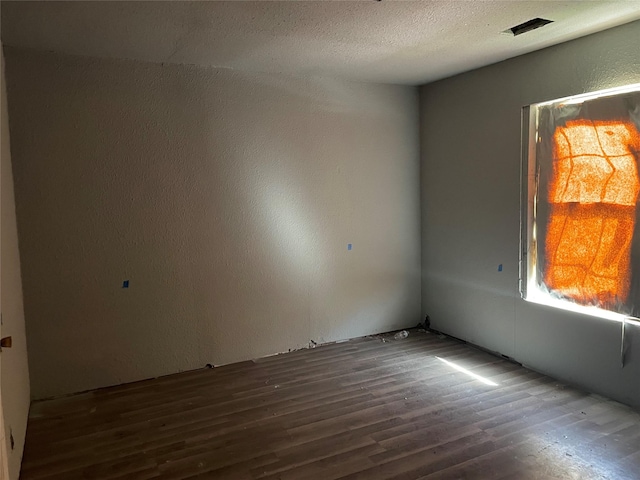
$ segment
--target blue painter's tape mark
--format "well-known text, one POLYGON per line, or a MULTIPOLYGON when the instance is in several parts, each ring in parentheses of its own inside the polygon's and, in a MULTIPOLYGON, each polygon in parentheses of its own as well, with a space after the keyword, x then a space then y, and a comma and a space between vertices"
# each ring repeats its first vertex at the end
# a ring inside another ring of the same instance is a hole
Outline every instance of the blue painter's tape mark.
POLYGON ((352 244, 348 244, 347 246, 347 250, 352 250, 352 244))
POLYGON ((122 288, 128 288, 129 286, 129 280, 125 280, 124 282, 123 280, 122 288))
POLYGON ((504 265, 500 264, 498 266, 498 270, 500 273, 503 269, 503 266, 504 265))

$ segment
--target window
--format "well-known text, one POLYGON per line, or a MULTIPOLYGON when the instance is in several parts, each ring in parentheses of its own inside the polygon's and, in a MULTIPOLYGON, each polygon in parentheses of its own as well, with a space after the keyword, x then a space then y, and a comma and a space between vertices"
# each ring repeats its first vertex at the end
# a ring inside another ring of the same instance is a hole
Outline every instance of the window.
POLYGON ((523 173, 521 287, 523 297, 527 300, 614 319, 640 316, 640 211, 638 204, 640 185, 638 162, 640 154, 640 84, 628 87, 555 100, 526 107, 523 112, 523 173))

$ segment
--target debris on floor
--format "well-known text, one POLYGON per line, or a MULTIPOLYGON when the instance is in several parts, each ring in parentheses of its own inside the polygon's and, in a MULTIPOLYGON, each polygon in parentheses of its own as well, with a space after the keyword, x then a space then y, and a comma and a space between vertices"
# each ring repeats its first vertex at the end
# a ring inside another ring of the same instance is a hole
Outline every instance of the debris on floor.
POLYGON ((405 330, 403 330, 398 332, 394 335, 394 339, 396 340, 400 340, 408 337, 409 333, 405 330))
POLYGON ((382 343, 386 343, 388 341, 384 334, 373 334, 375 335, 370 335, 366 337, 369 338, 376 339, 378 340, 382 343))

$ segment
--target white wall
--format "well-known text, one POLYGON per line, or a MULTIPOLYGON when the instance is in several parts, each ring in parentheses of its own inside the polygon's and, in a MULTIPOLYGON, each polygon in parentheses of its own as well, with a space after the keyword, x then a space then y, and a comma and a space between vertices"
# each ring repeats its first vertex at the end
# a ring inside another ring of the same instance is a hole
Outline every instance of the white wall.
POLYGON ((352 83, 320 78, 247 74, 234 71, 66 56, 5 48, 18 214, 33 395, 34 399, 110 385, 216 364, 241 361, 308 345, 415 325, 420 319, 418 96, 417 88, 352 83))
POLYGON ((2 324, 1 329, 2 337, 12 336, 12 347, 3 349, 1 356, 1 375, 2 409, 4 416, 4 422, 9 474, 9 479, 18 479, 24 444, 30 400, 29 373, 28 366, 19 253, 16 225, 16 217, 9 135, 9 125, 4 70, 4 57, 2 57, 2 66, 0 87, 1 95, 1 221, 1 256, 0 260, 1 270, 0 300, 2 315, 2 324), (10 445, 13 437, 13 449, 10 445))
POLYGON ((640 406, 640 327, 629 325, 627 366, 620 368, 620 324, 557 310, 525 302, 518 293, 520 146, 521 106, 570 95, 638 82, 640 78, 640 21, 613 29, 421 87, 422 289, 422 310, 430 316, 434 328, 513 358, 533 368, 632 405, 640 406))

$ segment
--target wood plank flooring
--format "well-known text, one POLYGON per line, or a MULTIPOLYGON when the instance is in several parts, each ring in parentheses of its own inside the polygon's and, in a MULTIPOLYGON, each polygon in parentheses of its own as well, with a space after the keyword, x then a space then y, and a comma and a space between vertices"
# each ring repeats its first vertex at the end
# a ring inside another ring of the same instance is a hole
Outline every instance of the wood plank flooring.
POLYGON ((605 479, 620 480, 640 478, 640 413, 615 402, 562 385, 556 381, 443 336, 412 330, 408 339, 394 340, 392 335, 365 338, 212 369, 203 369, 32 404, 22 469, 21 480, 128 479, 325 479, 605 479), (499 385, 487 385, 439 360, 443 358, 499 385))

